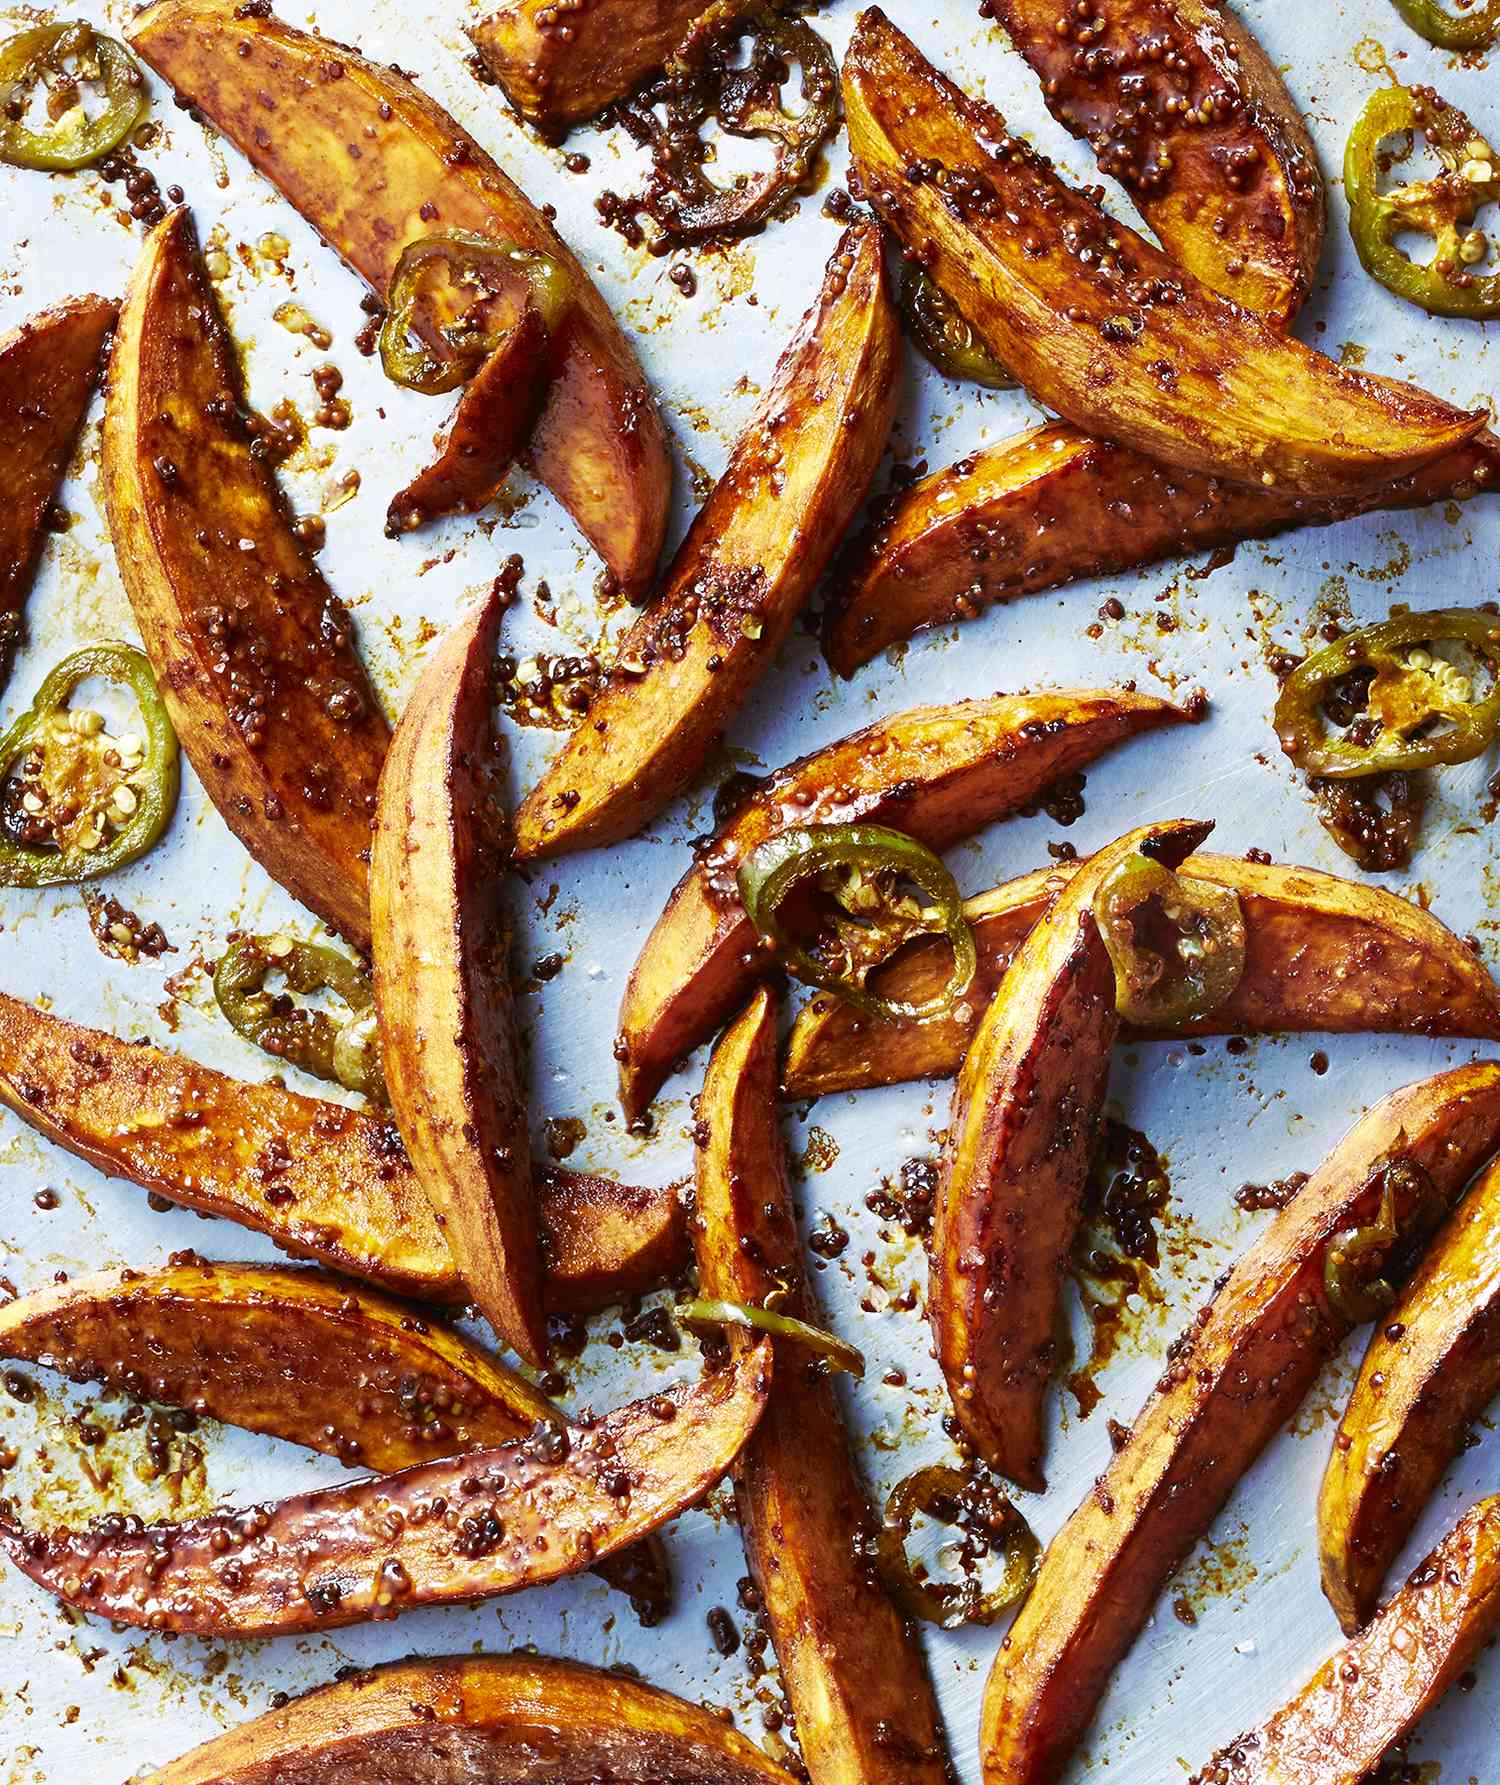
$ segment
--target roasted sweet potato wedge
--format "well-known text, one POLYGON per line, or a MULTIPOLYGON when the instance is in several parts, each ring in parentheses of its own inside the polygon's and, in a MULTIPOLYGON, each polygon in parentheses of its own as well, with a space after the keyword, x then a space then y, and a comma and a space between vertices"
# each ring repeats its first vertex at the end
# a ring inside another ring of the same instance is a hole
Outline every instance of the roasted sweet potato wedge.
POLYGON ((735 444, 727 469, 684 540, 660 592, 622 643, 603 690, 516 814, 517 853, 532 859, 622 840, 640 829, 701 770, 710 748, 776 654, 864 496, 885 449, 896 403, 902 359, 899 325, 887 294, 879 229, 866 221, 846 230, 829 263, 821 291, 781 362, 756 416, 735 444))
MULTIPOLYGON (((1396 1091, 1370 1110, 1254 1244, 1175 1344, 1166 1375, 1106 1471, 1046 1550, 1033 1589, 998 1651, 986 1689, 980 1734, 985 1778, 999 1785, 1054 1785, 1090 1720, 1112 1670, 1148 1620, 1159 1592, 1223 1506, 1237 1481, 1295 1410, 1348 1328, 1325 1298, 1324 1255, 1331 1242, 1354 1224, 1373 1220, 1392 1157, 1419 1165, 1449 1202, 1500 1142, 1500 1062, 1465 1066, 1396 1091)), ((1397 1218, 1409 1222, 1415 1211, 1402 1204, 1397 1218)))
POLYGON ((343 1782, 408 1779, 419 1756, 423 1785, 536 1785, 536 1781, 610 1781, 634 1785, 794 1785, 790 1777, 715 1714, 638 1680, 570 1661, 520 1653, 407 1660, 353 1674, 227 1732, 144 1779, 141 1785, 339 1785, 343 1782))
POLYGON ((1206 286, 1284 326, 1307 297, 1317 267, 1325 228, 1324 189, 1314 147, 1296 103, 1262 49, 1233 11, 1216 0, 1089 0, 1087 13, 1062 18, 1050 0, 996 0, 989 11, 1038 75, 1051 114, 1093 148, 1102 170, 1124 186, 1169 255, 1206 286))
POLYGON ((1191 718, 1187 710, 1126 690, 1051 690, 919 708, 891 716, 786 766, 749 797, 720 832, 713 846, 679 882, 633 969, 621 1005, 617 1044, 623 1109, 633 1119, 642 1115, 677 1062, 714 1033, 773 967, 744 911, 735 879, 738 864, 766 838, 790 823, 873 821, 899 827, 939 851, 1029 804, 1051 783, 1142 731, 1191 718))
POLYGON ((0 487, 5 493, 0 512, 0 687, 5 681, 22 634, 22 614, 52 504, 65 474, 100 369, 103 346, 117 315, 114 301, 88 295, 52 306, 0 337, 0 487))
POLYGON ((555 377, 531 438, 529 462, 581 528, 625 591, 634 595, 650 580, 663 541, 672 475, 662 425, 632 348, 587 273, 550 223, 471 136, 404 76, 316 35, 300 32, 261 11, 216 0, 160 0, 134 18, 125 34, 138 53, 237 146, 377 294, 384 298, 400 255, 413 240, 436 231, 469 231, 547 254, 564 264, 574 284, 571 318, 555 338, 555 377))
POLYGON ((1269 322, 1220 296, 1058 176, 990 107, 968 97, 930 65, 876 7, 861 16, 842 68, 846 117, 861 186, 908 253, 916 254, 991 350, 1039 400, 1092 436, 1117 441, 1165 464, 1260 487, 1281 486, 1309 499, 1346 497, 1415 470, 1475 437, 1488 417, 1464 413, 1422 391, 1348 369, 1285 336, 1269 322))
POLYGON ((270 875, 358 946, 369 946, 368 858, 377 784, 390 733, 352 642, 352 623, 293 530, 291 516, 245 425, 237 356, 201 260, 191 217, 180 208, 152 230, 132 278, 111 355, 103 439, 102 475, 115 553, 143 639, 183 748, 225 822, 270 875))
POLYGON ((1470 1424, 1500 1389, 1500 1166, 1490 1165, 1439 1233, 1397 1304, 1376 1324, 1336 1437, 1318 1505, 1319 1548, 1324 1591, 1347 1633, 1354 1634, 1374 1613, 1387 1573, 1451 1462, 1463 1451, 1470 1424))
POLYGON ((1115 973, 1091 909, 1099 886, 1118 865, 1138 852, 1175 867, 1204 839, 1212 825, 1178 821, 1131 831, 1083 865, 1017 949, 969 1046, 956 1083, 942 1183, 935 1208, 927 1302, 939 1359, 959 1421, 978 1452, 998 1471, 1027 1488, 1043 1490, 1044 1408, 1055 1366, 1062 1283, 1077 1227, 1118 1025, 1115 973))
POLYGON ((1257 489, 1157 464, 1124 447, 1091 438, 1065 423, 1048 423, 985 448, 917 482, 890 502, 840 570, 824 615, 824 651, 834 672, 847 677, 882 650, 928 628, 974 618, 992 605, 1086 577, 1112 575, 1148 564, 1378 509, 1417 507, 1500 489, 1500 438, 1488 432, 1404 477, 1341 501, 1312 500, 1285 489, 1257 489))
MULTIPOLYGON (((1207 1015, 1169 1033, 1409 1032, 1500 1040, 1500 990, 1475 952, 1429 913, 1386 890, 1308 869, 1198 853, 1180 869, 1184 876, 1232 888, 1241 899, 1247 946, 1245 971, 1236 989, 1207 1015)), ((1022 876, 967 901, 964 909, 975 934, 979 963, 974 983, 959 1006, 930 1021, 873 1019, 831 994, 818 994, 803 1007, 789 1037, 782 1070, 785 1094, 800 1099, 932 1076, 950 1076, 958 1070, 984 1010, 1015 953, 1060 890, 1081 870, 1072 862, 1022 876)), ((888 999, 918 1003, 939 993, 951 970, 951 950, 922 938, 901 947, 869 976, 869 987, 888 999)))
MULTIPOLYGON (((734 1469, 745 1556, 758 1589, 812 1785, 942 1785, 949 1776, 941 1721, 919 1641, 871 1569, 859 1535, 873 1536, 874 1518, 851 1459, 837 1399, 827 1372, 805 1351, 781 1342, 767 1412, 734 1469)), ((721 1037, 708 1068, 697 1112, 700 1134, 692 1231, 703 1295, 758 1307, 775 1291, 778 1312, 821 1325, 804 1274, 776 1102, 776 1014, 774 996, 763 987, 721 1037)), ((749 1334, 734 1334, 729 1343, 738 1354, 749 1346, 749 1334)))
POLYGON ((1477 1503, 1421 1564, 1368 1630, 1325 1663, 1296 1697, 1253 1732, 1239 1738, 1196 1775, 1190 1785, 1359 1785, 1465 1673, 1500 1623, 1500 1496, 1477 1503))
POLYGON ((402 715, 382 777, 371 874, 374 985, 391 1106, 417 1176, 453 1249, 458 1268, 496 1331, 532 1364, 546 1360, 547 1340, 526 1105, 508 966, 510 935, 504 908, 511 849, 504 783, 505 763, 493 721, 494 660, 506 595, 497 587, 445 638, 431 657, 402 715))
POLYGON ((458 1457, 237 1511, 216 1512, 176 1525, 142 1526, 139 1520, 112 1518, 82 1532, 26 1531, 8 1508, 0 1508, 0 1542, 23 1573, 77 1609, 137 1627, 234 1638, 316 1631, 393 1616, 417 1605, 458 1603, 520 1590, 582 1570, 637 1542, 693 1503, 729 1468, 760 1418, 770 1381, 769 1345, 762 1345, 722 1372, 648 1396, 601 1419, 458 1457))
MULTIPOLYGON (((389 1117, 293 1094, 274 1084, 239 1081, 175 1054, 64 1021, 0 993, 0 1101, 42 1134, 103 1172, 126 1179, 173 1202, 253 1228, 293 1254, 401 1294, 448 1304, 467 1302, 470 1295, 389 1117)), ((598 1308, 658 1285, 681 1269, 687 1252, 683 1213, 674 1187, 652 1191, 539 1164, 535 1173, 549 1308, 576 1311, 598 1308)))

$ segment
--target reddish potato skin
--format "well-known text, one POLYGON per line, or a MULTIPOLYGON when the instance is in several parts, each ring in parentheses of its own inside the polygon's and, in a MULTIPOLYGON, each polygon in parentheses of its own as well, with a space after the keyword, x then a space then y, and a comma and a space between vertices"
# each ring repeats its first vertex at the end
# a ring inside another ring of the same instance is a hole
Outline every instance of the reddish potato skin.
MULTIPOLYGON (((734 1468, 736 1496, 746 1557, 764 1609, 811 1785, 944 1785, 950 1776, 940 1716, 919 1641, 856 1546, 856 1534, 873 1535, 874 1517, 853 1465, 834 1387, 804 1349, 776 1344, 776 1371, 766 1414, 734 1468)), ((779 1310, 814 1324, 823 1324, 805 1279, 776 1100, 776 1002, 763 987, 721 1037, 710 1062, 697 1112, 700 1128, 693 1235, 703 1295, 758 1306, 777 1287, 791 1291, 779 1310)), ((748 1348, 749 1336, 730 1333, 736 1355, 748 1348)))
POLYGON ((650 581, 664 536, 671 491, 671 468, 663 428, 633 350, 590 277, 551 224, 474 139, 403 76, 335 43, 219 0, 160 0, 134 18, 125 36, 149 64, 235 144, 382 299, 400 256, 410 241, 439 230, 471 231, 548 254, 561 262, 573 279, 574 314, 555 340, 556 374, 531 439, 529 460, 632 598, 650 581))

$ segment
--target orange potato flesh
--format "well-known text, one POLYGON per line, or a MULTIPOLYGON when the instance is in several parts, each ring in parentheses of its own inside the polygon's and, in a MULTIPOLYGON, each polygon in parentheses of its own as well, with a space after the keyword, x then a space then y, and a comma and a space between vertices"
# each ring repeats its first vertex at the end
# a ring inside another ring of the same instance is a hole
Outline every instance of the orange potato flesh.
MULTIPOLYGON (((1181 867, 1184 876, 1232 888, 1241 900, 1248 952, 1244 975, 1229 997, 1199 1020, 1173 1028, 1172 1034, 1399 1032, 1500 1039, 1500 991, 1474 950, 1428 913, 1385 890, 1304 868, 1199 853, 1181 867)), ((804 1005, 789 1036, 783 1066, 784 1092, 799 1099, 921 1078, 951 1076, 957 1071, 984 1010, 1015 953, 1057 894, 1080 871, 1077 864, 1063 863, 1019 877, 965 904, 980 960, 974 984, 952 1011, 927 1021, 873 1019, 832 994, 819 994, 804 1005)), ((953 968, 947 942, 918 937, 870 974, 868 986, 886 999, 919 1003, 940 993, 953 968)))
POLYGON ((789 824, 879 822, 904 830, 938 851, 1031 803, 1047 786, 1140 732, 1191 717, 1180 707, 1130 690, 1049 690, 909 710, 882 720, 783 768, 744 802, 704 856, 680 880, 632 970, 621 1005, 618 1041, 622 1106, 633 1120, 642 1115, 678 1061, 715 1032, 774 966, 744 911, 735 880, 738 864, 766 839, 789 824))
POLYGON ((1484 412, 1465 413, 1423 391, 1342 367, 1219 295, 1057 175, 990 107, 970 98, 934 69, 876 7, 863 13, 843 64, 845 110, 856 166, 865 195, 908 252, 918 257, 993 352, 1038 400, 1090 435, 1117 441, 1165 464, 1260 487, 1284 487, 1310 499, 1346 497, 1415 470, 1476 436, 1488 420, 1484 412))
MULTIPOLYGON (((856 1537, 873 1532, 872 1511, 854 1468, 834 1386, 807 1350, 777 1342, 775 1376, 765 1417, 735 1466, 736 1495, 746 1558, 761 1598, 811 1785, 942 1785, 949 1776, 941 1721, 918 1639, 892 1603, 856 1537)), ((713 1053, 697 1110, 701 1135, 692 1230, 703 1296, 757 1306, 779 1290, 778 1313, 822 1325, 804 1275, 776 1100, 776 1006, 763 987, 724 1034, 713 1053)), ((731 1348, 741 1354, 749 1335, 731 1333, 731 1348)))
POLYGON ((412 1779, 417 1765, 424 1785, 536 1785, 537 1781, 611 1780, 631 1785, 793 1785, 792 1778, 713 1713, 637 1680, 570 1661, 520 1653, 407 1660, 352 1674, 225 1733, 144 1779, 140 1785, 348 1785, 352 1781, 412 1779))
MULTIPOLYGON (((0 1101, 49 1139, 96 1167, 168 1200, 262 1232, 290 1253, 402 1295, 448 1304, 465 1303, 470 1295, 389 1116, 304 1097, 272 1084, 236 1080, 181 1056, 64 1021, 0 993, 0 1101)), ((648 1190, 539 1165, 536 1172, 549 1308, 585 1312, 655 1286, 681 1269, 687 1245, 676 1189, 648 1190)))
MULTIPOLYGON (((1092 1716, 1111 1673, 1148 1620, 1163 1586, 1220 1512, 1238 1480, 1294 1412, 1348 1329, 1325 1300, 1324 1253, 1335 1236, 1373 1219, 1382 1189, 1375 1167, 1396 1152, 1428 1171, 1441 1195, 1450 1202, 1500 1142, 1500 1063, 1479 1063, 1405 1087, 1375 1105, 1253 1244, 1174 1346, 1168 1371, 1104 1474, 1049 1546, 1030 1594, 996 1656, 982 1705, 981 1748, 986 1785, 1055 1785, 1092 1716)), ((1401 1205, 1397 1219, 1409 1220, 1415 1211, 1401 1205)))
POLYGON ((661 547, 670 497, 671 471, 663 429, 633 350, 589 276, 548 220, 468 133, 404 77, 341 46, 225 0, 161 0, 135 16, 125 34, 137 52, 241 150, 379 297, 386 297, 397 262, 410 242, 437 231, 469 231, 559 259, 572 278, 574 312, 557 345, 561 361, 530 444, 530 462, 630 595, 648 583, 661 547))
POLYGON ((519 809, 516 820, 517 853, 528 860, 620 841, 641 829, 701 771, 710 750, 777 653, 860 503, 884 452, 897 400, 902 359, 899 324, 887 293, 879 229, 868 221, 846 230, 828 265, 821 291, 781 362, 756 416, 736 442, 727 469, 679 549, 660 592, 623 641, 602 691, 519 809))
POLYGON ((389 730, 352 642, 352 623, 293 530, 291 513, 244 424, 238 362, 186 210, 176 210, 151 232, 127 293, 110 360, 101 471, 116 556, 149 657, 183 749, 227 825, 274 879, 359 947, 369 946, 368 856, 376 790, 389 730))

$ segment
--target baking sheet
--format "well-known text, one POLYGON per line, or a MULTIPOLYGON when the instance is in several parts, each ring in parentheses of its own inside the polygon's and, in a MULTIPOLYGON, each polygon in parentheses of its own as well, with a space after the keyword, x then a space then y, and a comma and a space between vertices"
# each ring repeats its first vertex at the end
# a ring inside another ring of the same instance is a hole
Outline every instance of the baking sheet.
MULTIPOLYGON (((809 635, 794 635, 703 784, 778 763, 904 705, 1053 682, 1210 691, 1208 723, 1130 745, 1088 771, 1084 815, 1066 831, 1045 815, 993 827, 951 857, 966 892, 1039 864, 1050 840, 1089 849, 1143 819, 1212 816, 1216 847, 1344 870, 1280 759, 1269 724, 1268 643, 1300 643, 1323 611, 1368 622, 1394 602, 1475 602, 1500 596, 1500 503, 1466 508, 1380 516, 1253 546, 1201 577, 1179 564, 1024 599, 956 632, 931 634, 836 686, 809 635), (1097 609, 1112 593, 1127 617, 1101 626, 1097 609)), ((353 416, 347 432, 316 427, 283 472, 299 511, 327 511, 326 575, 355 612, 365 657, 393 717, 437 634, 515 551, 526 567, 506 642, 517 654, 591 648, 628 618, 596 602, 597 563, 551 498, 518 474, 501 509, 395 542, 382 537, 383 514, 444 409, 392 386, 355 349, 361 288, 285 202, 152 81, 158 141, 142 158, 194 206, 258 409, 286 400, 311 418, 315 367, 336 363, 353 416), (334 337, 327 351, 285 326, 291 303, 334 337)), ((728 1707, 753 1735, 772 1685, 711 1645, 705 1614, 735 1601, 744 1558, 719 1496, 669 1530, 679 1596, 670 1620, 648 1633, 593 1575, 466 1611, 426 1611, 321 1638, 232 1645, 152 1638, 75 1617, 0 1567, 0 1785, 126 1778, 354 1662, 525 1644, 599 1663, 630 1662, 660 1685, 728 1707)), ((798 215, 731 249, 653 259, 603 227, 593 203, 603 189, 629 190, 641 158, 619 131, 578 131, 563 150, 538 142, 469 71, 462 3, 334 0, 284 16, 404 64, 558 220, 633 334, 676 441, 680 527, 727 457, 839 234, 821 201, 844 174, 843 143, 798 215), (697 274, 691 297, 668 278, 680 261, 697 274)), ((1166 1344, 1267 1217, 1236 1208, 1237 1187, 1311 1168, 1370 1101, 1475 1051, 1420 1039, 1301 1038, 1121 1049, 1111 1083, 1111 1112, 1142 1128, 1170 1162, 1172 1202, 1159 1298, 1136 1310, 1087 1420, 1066 1392, 1054 1397, 1050 1492, 1019 1501, 1045 1539, 1108 1459, 1107 1419, 1133 1419, 1158 1373, 1166 1344)), ((1286 1697, 1336 1645, 1336 1623, 1318 1592, 1313 1508, 1334 1422, 1360 1354, 1360 1333, 1238 1491, 1119 1672, 1069 1779, 1146 1785, 1185 1776, 1286 1697)), ((312 933, 312 922, 236 846, 190 774, 167 842, 104 889, 165 930, 176 952, 128 966, 98 951, 77 890, 0 897, 0 985, 76 1019, 161 1042, 247 1077, 266 1067, 218 1018, 204 972, 232 927, 312 933)), ((544 867, 517 902, 519 969, 561 952, 558 977, 526 989, 534 1121, 576 1117, 587 1130, 570 1161, 660 1183, 688 1170, 687 1107, 702 1061, 669 1085, 651 1137, 627 1136, 611 1104, 614 1015, 628 966, 710 816, 702 790, 625 847, 544 867)), ((946 1116, 947 1087, 915 1085, 796 1107, 786 1124, 808 1220, 830 1211, 853 1237, 819 1282, 832 1322, 870 1356, 848 1408, 878 1487, 947 1452, 943 1397, 920 1307, 921 1249, 868 1211, 865 1199, 909 1157, 934 1154, 946 1116)), ((1457 403, 1493 402, 1497 329, 1428 321, 1363 278, 1347 238, 1338 169, 1348 126, 1388 59, 1405 81, 1429 80, 1495 131, 1500 109, 1492 71, 1453 64, 1409 34, 1385 0, 1303 6, 1248 0, 1242 11, 1306 109, 1331 183, 1331 241, 1300 331, 1330 352, 1417 379, 1457 403)), ((117 1431, 126 1403, 102 1402, 103 1446, 84 1445, 76 1418, 94 1399, 30 1371, 40 1393, 28 1403, 0 1393, 0 1442, 22 1453, 8 1486, 35 1518, 89 1517, 108 1505, 173 1516, 339 1478, 332 1461, 210 1425, 171 1445, 171 1467, 152 1481, 143 1431, 117 1431)), ((226 1223, 205 1224, 73 1161, 0 1115, 0 1274, 21 1291, 107 1264, 152 1265, 185 1246, 219 1257, 274 1259, 270 1245, 226 1223)), ((141 237, 97 174, 46 178, 0 167, 0 328, 67 294, 121 291, 141 237)), ((17 708, 61 654, 86 640, 136 635, 100 516, 97 403, 63 499, 73 523, 49 542, 6 710, 17 708)), ((1444 772, 1425 847, 1394 889, 1421 898, 1496 961, 1495 848, 1481 806, 1493 759, 1444 772)), ((1047 118, 1030 74, 967 0, 892 8, 925 49, 1083 180, 1096 177, 1090 156, 1047 118)), ((913 359, 893 458, 936 467, 1036 419, 1025 395, 955 388, 913 359)), ((1495 1664, 1421 1729, 1410 1753, 1447 1785, 1497 1780, 1495 1664)), ((568 1403, 610 1405, 697 1364, 618 1337, 621 1317, 601 1316, 569 1376, 568 1403)), ((926 1637, 961 1776, 977 1782, 977 1709, 994 1632, 926 1637)), ((1480 1493, 1495 1489, 1500 1438, 1487 1426, 1449 1475, 1410 1546, 1414 1558, 1480 1493)), ((515 732, 516 780, 527 785, 558 735, 515 732)), ((834 0, 818 22, 842 54, 857 6, 834 0)), ((79 10, 118 32, 127 7, 79 10)), ((2 15, 8 26, 52 16, 31 9, 2 15)))

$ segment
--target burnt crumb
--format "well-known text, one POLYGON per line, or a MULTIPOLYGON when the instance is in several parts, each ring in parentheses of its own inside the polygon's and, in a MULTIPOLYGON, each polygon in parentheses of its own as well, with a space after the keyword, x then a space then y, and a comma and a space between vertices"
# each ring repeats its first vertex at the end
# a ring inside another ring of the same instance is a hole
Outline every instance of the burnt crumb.
POLYGON ((732 1618, 725 1608, 716 1606, 707 1613, 707 1625, 716 1650, 722 1656, 726 1658, 735 1654, 740 1646, 740 1636, 732 1618))
POLYGON ((624 1338, 632 1342, 648 1343, 665 1352, 678 1352, 682 1343, 681 1333, 665 1307, 658 1306, 638 1313, 626 1321, 622 1329, 624 1338))
POLYGON ((935 1159, 918 1157, 904 1161, 896 1180, 886 1179, 866 1196, 866 1207, 880 1219, 900 1226, 909 1237, 925 1239, 931 1230, 935 1200, 939 1181, 939 1165, 935 1159))
POLYGON ((1234 1200, 1238 1207, 1248 1212, 1265 1211, 1279 1211, 1287 1207, 1308 1181, 1308 1174, 1299 1172, 1265 1185, 1246 1183, 1236 1193, 1234 1200))
POLYGON ((91 931, 101 951, 108 956, 133 964, 142 957, 157 959, 176 949, 168 940, 160 924, 155 922, 147 923, 115 898, 90 889, 83 894, 91 931))

